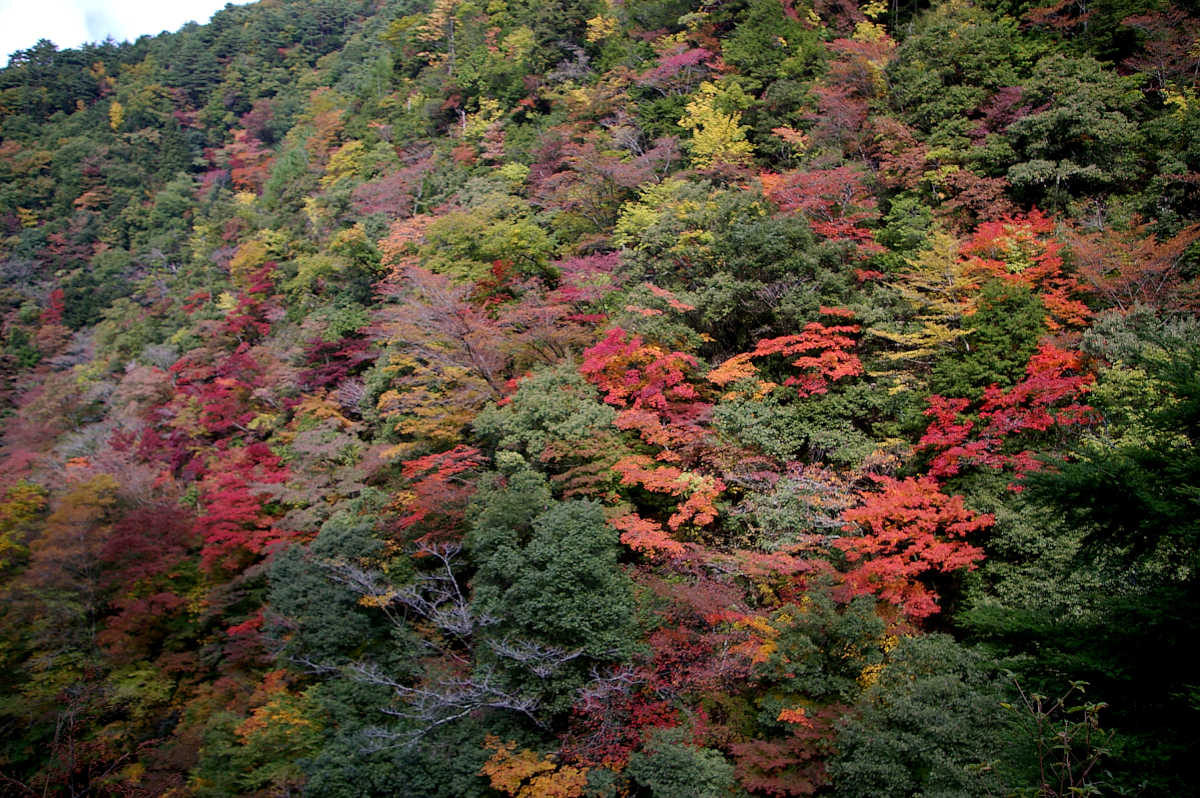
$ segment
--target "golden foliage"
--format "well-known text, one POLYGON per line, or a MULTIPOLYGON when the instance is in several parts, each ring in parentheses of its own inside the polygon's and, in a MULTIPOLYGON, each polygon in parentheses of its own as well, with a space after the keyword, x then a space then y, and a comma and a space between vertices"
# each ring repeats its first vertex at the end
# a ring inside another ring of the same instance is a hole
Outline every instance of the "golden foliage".
POLYGON ((493 735, 486 737, 485 746, 496 753, 481 768, 481 775, 487 776, 493 788, 515 798, 577 798, 582 795, 587 782, 587 769, 555 764, 550 758, 528 749, 517 751, 515 741, 503 742, 493 735))

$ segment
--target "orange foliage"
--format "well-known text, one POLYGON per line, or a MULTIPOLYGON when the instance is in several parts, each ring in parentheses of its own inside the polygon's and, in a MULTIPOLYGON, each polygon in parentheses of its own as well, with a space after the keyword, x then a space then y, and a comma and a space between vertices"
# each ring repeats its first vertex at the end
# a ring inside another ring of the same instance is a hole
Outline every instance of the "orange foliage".
POLYGON ((812 720, 808 717, 804 708, 799 706, 782 709, 776 719, 780 721, 812 728, 812 720))
POLYGON ((964 542, 965 537, 990 527, 995 519, 990 515, 978 515, 965 507, 962 496, 948 496, 942 493, 936 481, 929 477, 897 479, 877 475, 873 479, 883 488, 880 492, 860 493, 864 503, 843 513, 846 532, 862 529, 862 535, 842 538, 834 543, 844 553, 850 569, 844 582, 853 595, 875 594, 901 608, 910 619, 919 620, 939 612, 935 594, 918 579, 933 571, 947 573, 964 568, 971 569, 984 557, 982 549, 964 542))
POLYGON ((529 749, 516 750, 516 741, 503 742, 493 735, 485 737, 485 748, 496 752, 482 767, 480 773, 488 778, 492 788, 515 798, 577 798, 582 795, 587 783, 587 769, 564 765, 559 765, 529 749))
POLYGON ((1037 209, 1029 213, 982 223, 960 251, 967 260, 967 272, 985 279, 993 278, 1028 287, 1040 296, 1047 311, 1047 324, 1053 330, 1066 326, 1083 326, 1091 315, 1090 308, 1074 297, 1080 291, 1076 278, 1063 272, 1062 244, 1052 238, 1055 231, 1055 222, 1037 209))
POLYGON ((1200 291, 1195 280, 1183 283, 1182 262, 1185 254, 1200 237, 1200 224, 1188 227, 1168 239, 1161 241, 1148 231, 1149 225, 1144 223, 1127 232, 1110 229, 1085 233, 1069 229, 1065 235, 1073 260, 1086 286, 1098 297, 1118 309, 1127 310, 1138 302, 1158 308, 1196 310, 1200 305, 1200 291))
POLYGON ((687 496, 666 523, 672 530, 676 530, 685 523, 690 522, 699 527, 707 526, 714 521, 718 512, 713 504, 726 487, 720 478, 681 470, 672 466, 654 466, 651 458, 645 455, 630 455, 613 464, 613 471, 621 475, 621 484, 630 486, 640 485, 648 491, 675 496, 687 496))
MULTIPOLYGON (((723 387, 733 382, 755 376, 758 369, 751 363, 755 359, 777 354, 793 360, 791 364, 805 371, 800 375, 787 378, 784 384, 796 387, 800 397, 806 397, 826 393, 830 383, 863 373, 863 366, 859 357, 848 350, 857 344, 854 337, 862 329, 856 324, 838 324, 828 325, 818 322, 809 322, 799 334, 760 340, 753 351, 732 356, 706 376, 709 381, 723 387)), ((842 308, 820 307, 823 316, 851 319, 854 312, 842 308)), ((771 383, 761 383, 759 387, 769 389, 771 383)))
POLYGON ((629 513, 612 520, 611 525, 621 533, 620 541, 633 549, 648 555, 664 554, 670 556, 681 556, 688 550, 685 545, 669 537, 660 524, 643 518, 635 513, 629 513))

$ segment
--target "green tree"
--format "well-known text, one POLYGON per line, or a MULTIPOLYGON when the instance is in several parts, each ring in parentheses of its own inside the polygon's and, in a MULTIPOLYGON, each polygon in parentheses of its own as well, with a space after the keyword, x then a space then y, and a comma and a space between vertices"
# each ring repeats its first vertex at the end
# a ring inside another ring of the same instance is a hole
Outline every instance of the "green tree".
POLYGON ((573 691, 585 682, 594 664, 619 662, 630 657, 636 632, 631 582, 616 561, 621 548, 615 530, 606 523, 600 504, 589 501, 552 502, 544 479, 518 464, 519 456, 510 455, 501 460, 514 468, 503 480, 509 484, 480 491, 481 513, 467 540, 478 564, 472 608, 477 617, 489 619, 481 659, 495 661, 516 689, 535 692, 542 712, 552 715, 566 710, 573 701, 573 691))
POLYGON ((737 25, 724 40, 721 53, 724 60, 737 68, 739 74, 759 82, 764 86, 778 79, 809 77, 824 57, 819 28, 807 24, 787 13, 784 4, 768 0, 753 0, 745 11, 739 15, 737 25))
POLYGON ((957 349, 937 362, 931 375, 930 386, 937 393, 947 396, 977 398, 989 384, 1008 388, 1023 375, 1027 364, 1045 330, 1045 309, 1040 299, 1024 286, 993 280, 984 285, 981 291, 976 312, 963 321, 966 333, 957 349))
POLYGON ((1008 714, 1001 705, 1005 696, 995 663, 979 653, 958 644, 945 634, 901 638, 875 679, 855 704, 855 710, 838 728, 836 755, 830 763, 835 795, 907 798, 914 795, 951 796, 1006 794, 1000 763, 1013 753, 1005 750, 1008 714))
POLYGON ((904 121, 926 134, 930 145, 961 154, 969 147, 969 131, 977 124, 968 119, 968 114, 983 105, 992 94, 1002 87, 1019 84, 1031 61, 1029 48, 1020 39, 1017 22, 1009 17, 999 17, 979 5, 960 2, 946 2, 938 5, 916 19, 910 34, 905 37, 887 71, 892 106, 904 121))
MULTIPOLYGON (((1195 614, 1187 610, 1200 598, 1196 541, 1200 531, 1193 508, 1200 481, 1200 347, 1193 322, 1165 323, 1141 309, 1126 316, 1108 313, 1084 339, 1088 350, 1109 360, 1093 392, 1096 407, 1106 421, 1072 447, 1068 459, 1027 477, 1025 494, 1032 505, 1030 516, 1061 518, 1069 535, 1064 553, 1053 548, 1038 557, 1059 572, 1054 584, 1074 584, 1079 588, 1062 600, 1046 601, 1035 583, 1019 585, 1020 569, 998 585, 995 596, 977 598, 962 619, 971 632, 1017 658, 1025 689, 1045 695, 1062 695, 1073 681, 1086 681, 1094 700, 1108 704, 1106 725, 1116 733, 1108 766, 1116 789, 1148 789, 1166 794, 1188 789, 1190 766, 1187 751, 1196 744, 1200 704, 1194 699, 1195 681, 1187 658, 1145 655, 1186 645, 1198 632, 1195 614)), ((1029 558, 1029 548, 1008 555, 1017 563, 1029 558)), ((1023 574, 1037 578, 1036 569, 1023 574)))
POLYGON ((1011 123, 1004 135, 1015 151, 1018 162, 1007 169, 1008 179, 1025 199, 1044 206, 1064 206, 1068 197, 1105 191, 1120 191, 1135 186, 1145 173, 1140 156, 1142 135, 1139 128, 1142 100, 1136 76, 1119 76, 1088 56, 1073 58, 1057 52, 1040 60, 1023 90, 1022 101, 1040 109, 1011 123))
POLYGON ((719 798, 747 795, 737 784, 734 768, 719 751, 687 744, 682 733, 676 730, 653 730, 643 748, 630 758, 626 773, 631 780, 654 798, 719 798))

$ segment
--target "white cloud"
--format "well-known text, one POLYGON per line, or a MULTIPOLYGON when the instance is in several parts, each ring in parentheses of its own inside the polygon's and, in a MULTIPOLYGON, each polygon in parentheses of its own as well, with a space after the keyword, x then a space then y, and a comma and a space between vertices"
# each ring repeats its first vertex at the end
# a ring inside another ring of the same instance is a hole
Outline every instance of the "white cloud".
MULTIPOLYGON (((13 51, 30 48, 42 37, 51 40, 61 49, 77 47, 86 42, 101 41, 110 36, 117 41, 134 40, 144 34, 154 35, 166 30, 176 30, 189 21, 207 22, 214 13, 225 6, 227 0, 34 0, 0 0, 0 59, 5 63, 13 51)), ((234 0, 234 4, 244 4, 250 0, 234 0)))

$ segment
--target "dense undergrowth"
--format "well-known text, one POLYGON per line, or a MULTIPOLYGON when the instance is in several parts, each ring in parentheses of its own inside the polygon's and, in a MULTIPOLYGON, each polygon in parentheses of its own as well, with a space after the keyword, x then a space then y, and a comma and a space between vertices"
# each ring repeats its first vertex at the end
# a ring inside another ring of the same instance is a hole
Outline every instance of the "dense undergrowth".
POLYGON ((1185 795, 1193 790, 1200 684, 1185 650, 1196 636, 1200 406, 1200 95, 1200 21, 1152 0, 1081 3, 935 2, 600 0, 262 0, 166 35, 62 51, 44 41, 0 70, 0 596, 0 794, 18 796, 948 796, 1185 795))

